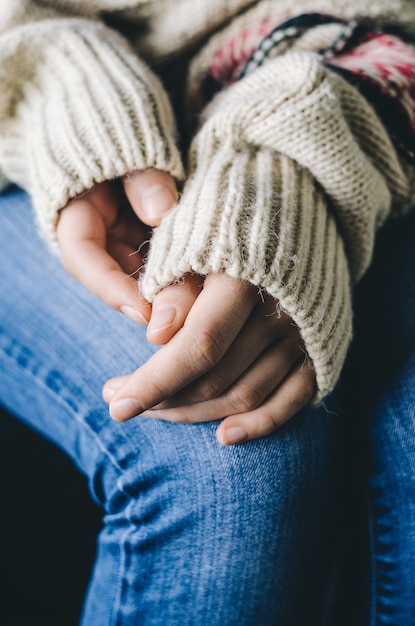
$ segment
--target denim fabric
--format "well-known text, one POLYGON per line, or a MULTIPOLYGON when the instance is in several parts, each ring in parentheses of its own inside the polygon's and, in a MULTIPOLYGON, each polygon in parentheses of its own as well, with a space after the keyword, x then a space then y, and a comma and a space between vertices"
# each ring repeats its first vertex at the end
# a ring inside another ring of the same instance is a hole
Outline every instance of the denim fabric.
POLYGON ((334 521, 342 422, 338 414, 321 409, 304 411, 272 436, 233 448, 220 447, 214 435, 217 424, 179 425, 137 417, 124 425, 112 422, 101 396, 101 385, 111 376, 132 371, 148 358, 154 349, 146 343, 144 330, 104 305, 64 272, 59 262, 36 237, 27 195, 15 190, 0 198, 0 252, 1 266, 0 331, 0 403, 62 448, 88 478, 92 497, 103 506, 103 529, 98 539, 97 558, 82 617, 83 626, 219 626, 322 625, 321 608, 334 521))
POLYGON ((370 550, 369 583, 367 593, 369 605, 365 622, 371 626, 403 626, 415 624, 415 282, 414 278, 415 258, 415 212, 400 220, 388 224, 379 236, 372 267, 356 293, 356 330, 354 344, 348 369, 348 385, 352 415, 357 434, 357 453, 360 460, 360 481, 366 504, 370 550))

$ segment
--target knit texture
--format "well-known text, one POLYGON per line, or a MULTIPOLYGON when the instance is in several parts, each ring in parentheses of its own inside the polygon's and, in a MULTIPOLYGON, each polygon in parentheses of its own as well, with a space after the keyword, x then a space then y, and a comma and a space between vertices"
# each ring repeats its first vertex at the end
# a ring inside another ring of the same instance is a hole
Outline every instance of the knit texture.
MULTIPOLYGON (((49 0, 40 4, 30 0, 2 0, 0 8, 0 171, 2 176, 26 188, 32 195, 41 231, 50 241, 55 240, 56 213, 71 199, 89 190, 95 183, 121 176, 134 170, 155 167, 168 171, 176 178, 183 178, 183 171, 175 145, 175 127, 167 98, 159 82, 138 57, 141 53, 152 64, 178 58, 240 13, 230 28, 235 31, 268 20, 271 26, 300 12, 313 11, 332 13, 346 19, 358 16, 381 20, 391 20, 415 27, 415 6, 412 0, 366 0, 362 3, 355 0, 298 0, 291 4, 284 0, 215 0, 209 3, 202 0, 97 0, 92 3, 83 3, 78 0, 49 0), (129 24, 122 38, 113 30, 129 24), (102 16, 115 29, 103 27, 102 16)), ((307 49, 314 50, 310 42, 302 41, 307 49)))
POLYGON ((294 53, 275 59, 216 97, 206 111, 204 124, 192 145, 190 155, 190 173, 181 202, 154 233, 141 289, 150 302, 162 288, 189 272, 205 275, 224 270, 232 276, 246 279, 274 296, 298 326, 316 370, 318 387, 317 401, 333 388, 343 363, 351 335, 350 282, 358 279, 370 263, 375 233, 390 211, 393 203, 403 206, 410 202, 411 191, 406 174, 379 119, 363 97, 345 81, 323 66, 317 54, 294 53))
POLYGON ((213 148, 215 154, 208 167, 199 169, 189 181, 180 207, 169 216, 155 235, 142 286, 143 291, 149 299, 163 286, 190 272, 206 275, 224 270, 233 277, 245 279, 272 295, 300 328, 309 355, 315 366, 319 391, 317 400, 324 396, 332 387, 340 372, 343 356, 351 337, 351 309, 347 262, 342 241, 337 232, 334 217, 328 213, 324 195, 306 170, 300 168, 289 158, 267 149, 246 149, 239 151, 227 145, 217 148, 204 145, 206 151, 213 148), (214 196, 210 190, 213 183, 218 191, 214 196))
POLYGON ((90 189, 97 183, 125 175, 134 171, 153 167, 170 172, 177 180, 183 177, 181 158, 175 144, 175 124, 169 102, 159 81, 116 33, 86 20, 63 20, 51 25, 24 26, 12 33, 16 41, 7 56, 5 50, 0 65, 0 81, 4 84, 13 80, 15 90, 22 90, 21 100, 14 103, 15 91, 0 97, 0 164, 5 175, 31 193, 42 234, 50 241, 54 241, 57 212, 70 200, 90 189), (23 76, 9 76, 16 64, 16 55, 20 55, 20 63, 25 69, 23 76), (37 52, 36 65, 31 61, 37 52))
MULTIPOLYGON (((135 14, 146 15, 148 28, 143 29, 137 41, 137 46, 147 58, 168 59, 172 54, 177 55, 180 50, 186 49, 205 40, 208 33, 219 30, 220 26, 230 22, 236 15, 245 13, 240 20, 235 20, 235 31, 240 29, 242 23, 248 26, 259 23, 260 15, 271 14, 281 20, 306 12, 317 12, 335 15, 345 19, 371 18, 379 22, 384 21, 403 23, 411 27, 415 27, 415 3, 411 0, 243 0, 156 0, 136 0, 137 9, 135 14)), ((95 4, 117 4, 117 0, 108 3, 103 0, 98 0, 95 4)), ((66 0, 66 4, 75 4, 76 0, 66 0)), ((130 9, 127 15, 132 16, 135 12, 130 9)), ((130 7, 135 1, 130 0, 130 7)))
POLYGON ((182 180, 184 171, 175 143, 175 125, 167 95, 149 67, 187 63, 196 46, 202 50, 191 65, 189 76, 190 114, 198 119, 200 128, 191 144, 188 175, 181 201, 154 232, 141 287, 150 302, 163 287, 181 279, 186 272, 208 273, 223 271, 248 281, 271 294, 298 325, 317 374, 317 401, 332 389, 338 377, 351 336, 352 317, 350 287, 363 274, 371 259, 375 233, 390 213, 400 214, 414 202, 413 117, 413 72, 400 59, 408 57, 407 41, 394 68, 400 80, 379 82, 376 63, 376 45, 387 42, 383 36, 374 41, 372 58, 365 47, 365 70, 361 76, 356 58, 340 54, 337 44, 346 42, 359 20, 398 24, 415 32, 415 3, 411 0, 183 0, 97 0, 83 3, 78 0, 2 0, 0 7, 0 183, 10 180, 26 188, 32 195, 41 232, 54 242, 57 214, 69 200, 88 191, 94 184, 154 166, 182 180), (380 90, 389 100, 395 96, 395 108, 375 107, 380 90), (395 124, 391 110, 401 112, 406 125, 395 124))

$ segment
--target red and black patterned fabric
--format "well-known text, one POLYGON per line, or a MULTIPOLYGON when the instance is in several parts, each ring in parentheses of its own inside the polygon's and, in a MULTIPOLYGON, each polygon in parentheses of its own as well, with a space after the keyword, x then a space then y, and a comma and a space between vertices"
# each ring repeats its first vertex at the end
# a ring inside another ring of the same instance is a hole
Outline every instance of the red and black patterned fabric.
POLYGON ((369 22, 348 22, 329 15, 314 13, 305 13, 281 23, 268 20, 239 32, 223 44, 213 57, 204 84, 204 96, 209 100, 220 90, 243 78, 273 57, 285 52, 288 44, 298 39, 312 29, 332 24, 338 25, 336 38, 329 46, 317 51, 325 65, 356 87, 372 105, 388 131, 398 151, 411 162, 415 164, 415 35, 393 25, 375 25, 369 22))

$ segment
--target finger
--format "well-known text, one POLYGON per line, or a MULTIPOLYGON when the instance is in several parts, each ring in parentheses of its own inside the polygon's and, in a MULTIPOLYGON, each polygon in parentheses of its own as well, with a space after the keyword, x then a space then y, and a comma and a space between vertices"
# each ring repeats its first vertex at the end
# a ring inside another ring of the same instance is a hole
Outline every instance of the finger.
MULTIPOLYGON (((57 230, 58 239, 62 261, 66 270, 82 283, 92 292, 113 308, 124 312, 139 323, 145 323, 149 320, 151 310, 150 306, 139 293, 136 280, 125 273, 117 261, 106 251, 107 235, 107 226, 110 221, 110 217, 104 218, 88 195, 68 205, 61 213, 57 230)), ((118 210, 114 207, 114 213, 118 210)))
POLYGON ((186 275, 180 283, 168 287, 164 289, 158 294, 153 303, 151 317, 148 325, 147 334, 148 341, 154 344, 164 344, 172 338, 183 325, 190 310, 200 293, 203 284, 203 280, 201 276, 191 275, 186 275))
MULTIPOLYGON (((280 384, 291 370, 303 352, 300 344, 290 337, 273 345, 265 351, 257 361, 222 395, 213 399, 188 405, 176 405, 176 398, 173 399, 175 406, 169 409, 169 401, 165 402, 148 412, 148 416, 160 418, 170 421, 192 423, 214 420, 235 414, 252 412, 260 406, 266 399, 280 384)), ((181 398, 180 393, 177 398, 181 398)))
POLYGON ((302 358, 294 370, 267 400, 255 410, 228 417, 221 423, 217 430, 217 440, 224 445, 231 445, 241 443, 271 434, 311 401, 314 395, 316 386, 314 369, 310 363, 302 358))
POLYGON ((144 267, 144 260, 140 251, 128 243, 116 240, 118 241, 109 242, 107 246, 107 252, 118 264, 124 273, 136 279, 138 279, 144 267))
POLYGON ((109 255, 117 261, 123 271, 138 278, 140 272, 144 266, 144 258, 146 257, 151 237, 151 227, 144 225, 134 212, 128 202, 124 197, 124 192, 118 183, 118 192, 123 195, 119 199, 118 216, 116 221, 107 230, 107 243, 106 248, 109 255))
POLYGON ((174 205, 178 199, 178 195, 176 183, 169 173, 155 169, 146 170, 127 175, 123 179, 125 193, 134 211, 141 221, 150 226, 155 226, 159 224, 162 218, 174 205))
POLYGON ((257 296, 255 288, 243 281, 231 278, 224 273, 209 275, 205 281, 204 288, 192 308, 181 331, 174 336, 171 341, 148 360, 142 367, 138 369, 116 393, 111 401, 110 414, 116 421, 123 421, 143 412, 171 396, 207 371, 213 368, 227 350, 239 332, 255 305, 257 296))
MULTIPOLYGON (((219 417, 235 412, 235 407, 230 405, 228 396, 223 394, 229 388, 246 372, 248 377, 248 383, 254 372, 259 371, 260 380, 264 380, 271 377, 273 386, 269 388, 266 395, 275 388, 275 379, 271 375, 274 370, 283 371, 284 377, 302 352, 302 340, 298 329, 287 316, 279 311, 277 307, 278 303, 271 297, 266 297, 263 302, 259 302, 242 330, 218 364, 211 370, 175 396, 162 403, 156 409, 163 409, 205 403, 197 408, 196 414, 209 410, 213 416, 215 410, 225 411, 219 417), (221 398, 221 404, 216 403, 207 405, 206 401, 221 398), (260 357, 268 349, 268 357, 260 357), (251 366, 255 368, 247 372, 251 366)), ((233 392, 239 390, 233 387, 233 392)), ((247 378, 243 378, 244 384, 247 378)))
POLYGON ((130 377, 130 375, 121 376, 115 377, 106 382, 102 390, 102 395, 104 400, 109 403, 115 394, 127 381, 130 377))

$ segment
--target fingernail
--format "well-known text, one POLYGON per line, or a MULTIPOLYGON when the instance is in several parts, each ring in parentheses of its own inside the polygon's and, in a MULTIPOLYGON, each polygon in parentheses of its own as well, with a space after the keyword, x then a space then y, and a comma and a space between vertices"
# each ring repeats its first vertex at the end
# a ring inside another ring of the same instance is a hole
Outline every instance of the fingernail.
POLYGON ((161 305, 154 309, 148 326, 147 335, 151 335, 160 332, 169 328, 173 325, 177 312, 176 307, 172 305, 161 305))
POLYGON ((161 217, 170 210, 176 200, 176 197, 168 186, 161 184, 155 184, 144 190, 141 194, 141 204, 143 211, 148 219, 153 220, 161 217))
POLYGON ((120 311, 125 315, 135 322, 146 325, 148 324, 148 322, 140 312, 132 307, 125 305, 124 305, 120 307, 120 311))
POLYGON ((218 435, 220 443, 224 445, 232 445, 244 442, 248 440, 249 436, 247 432, 241 427, 230 427, 225 430, 221 431, 219 435, 218 435))
POLYGON ((110 404, 109 411, 111 418, 117 421, 124 421, 129 419, 137 415, 143 411, 143 407, 136 399, 132 398, 125 398, 114 402, 110 404))

